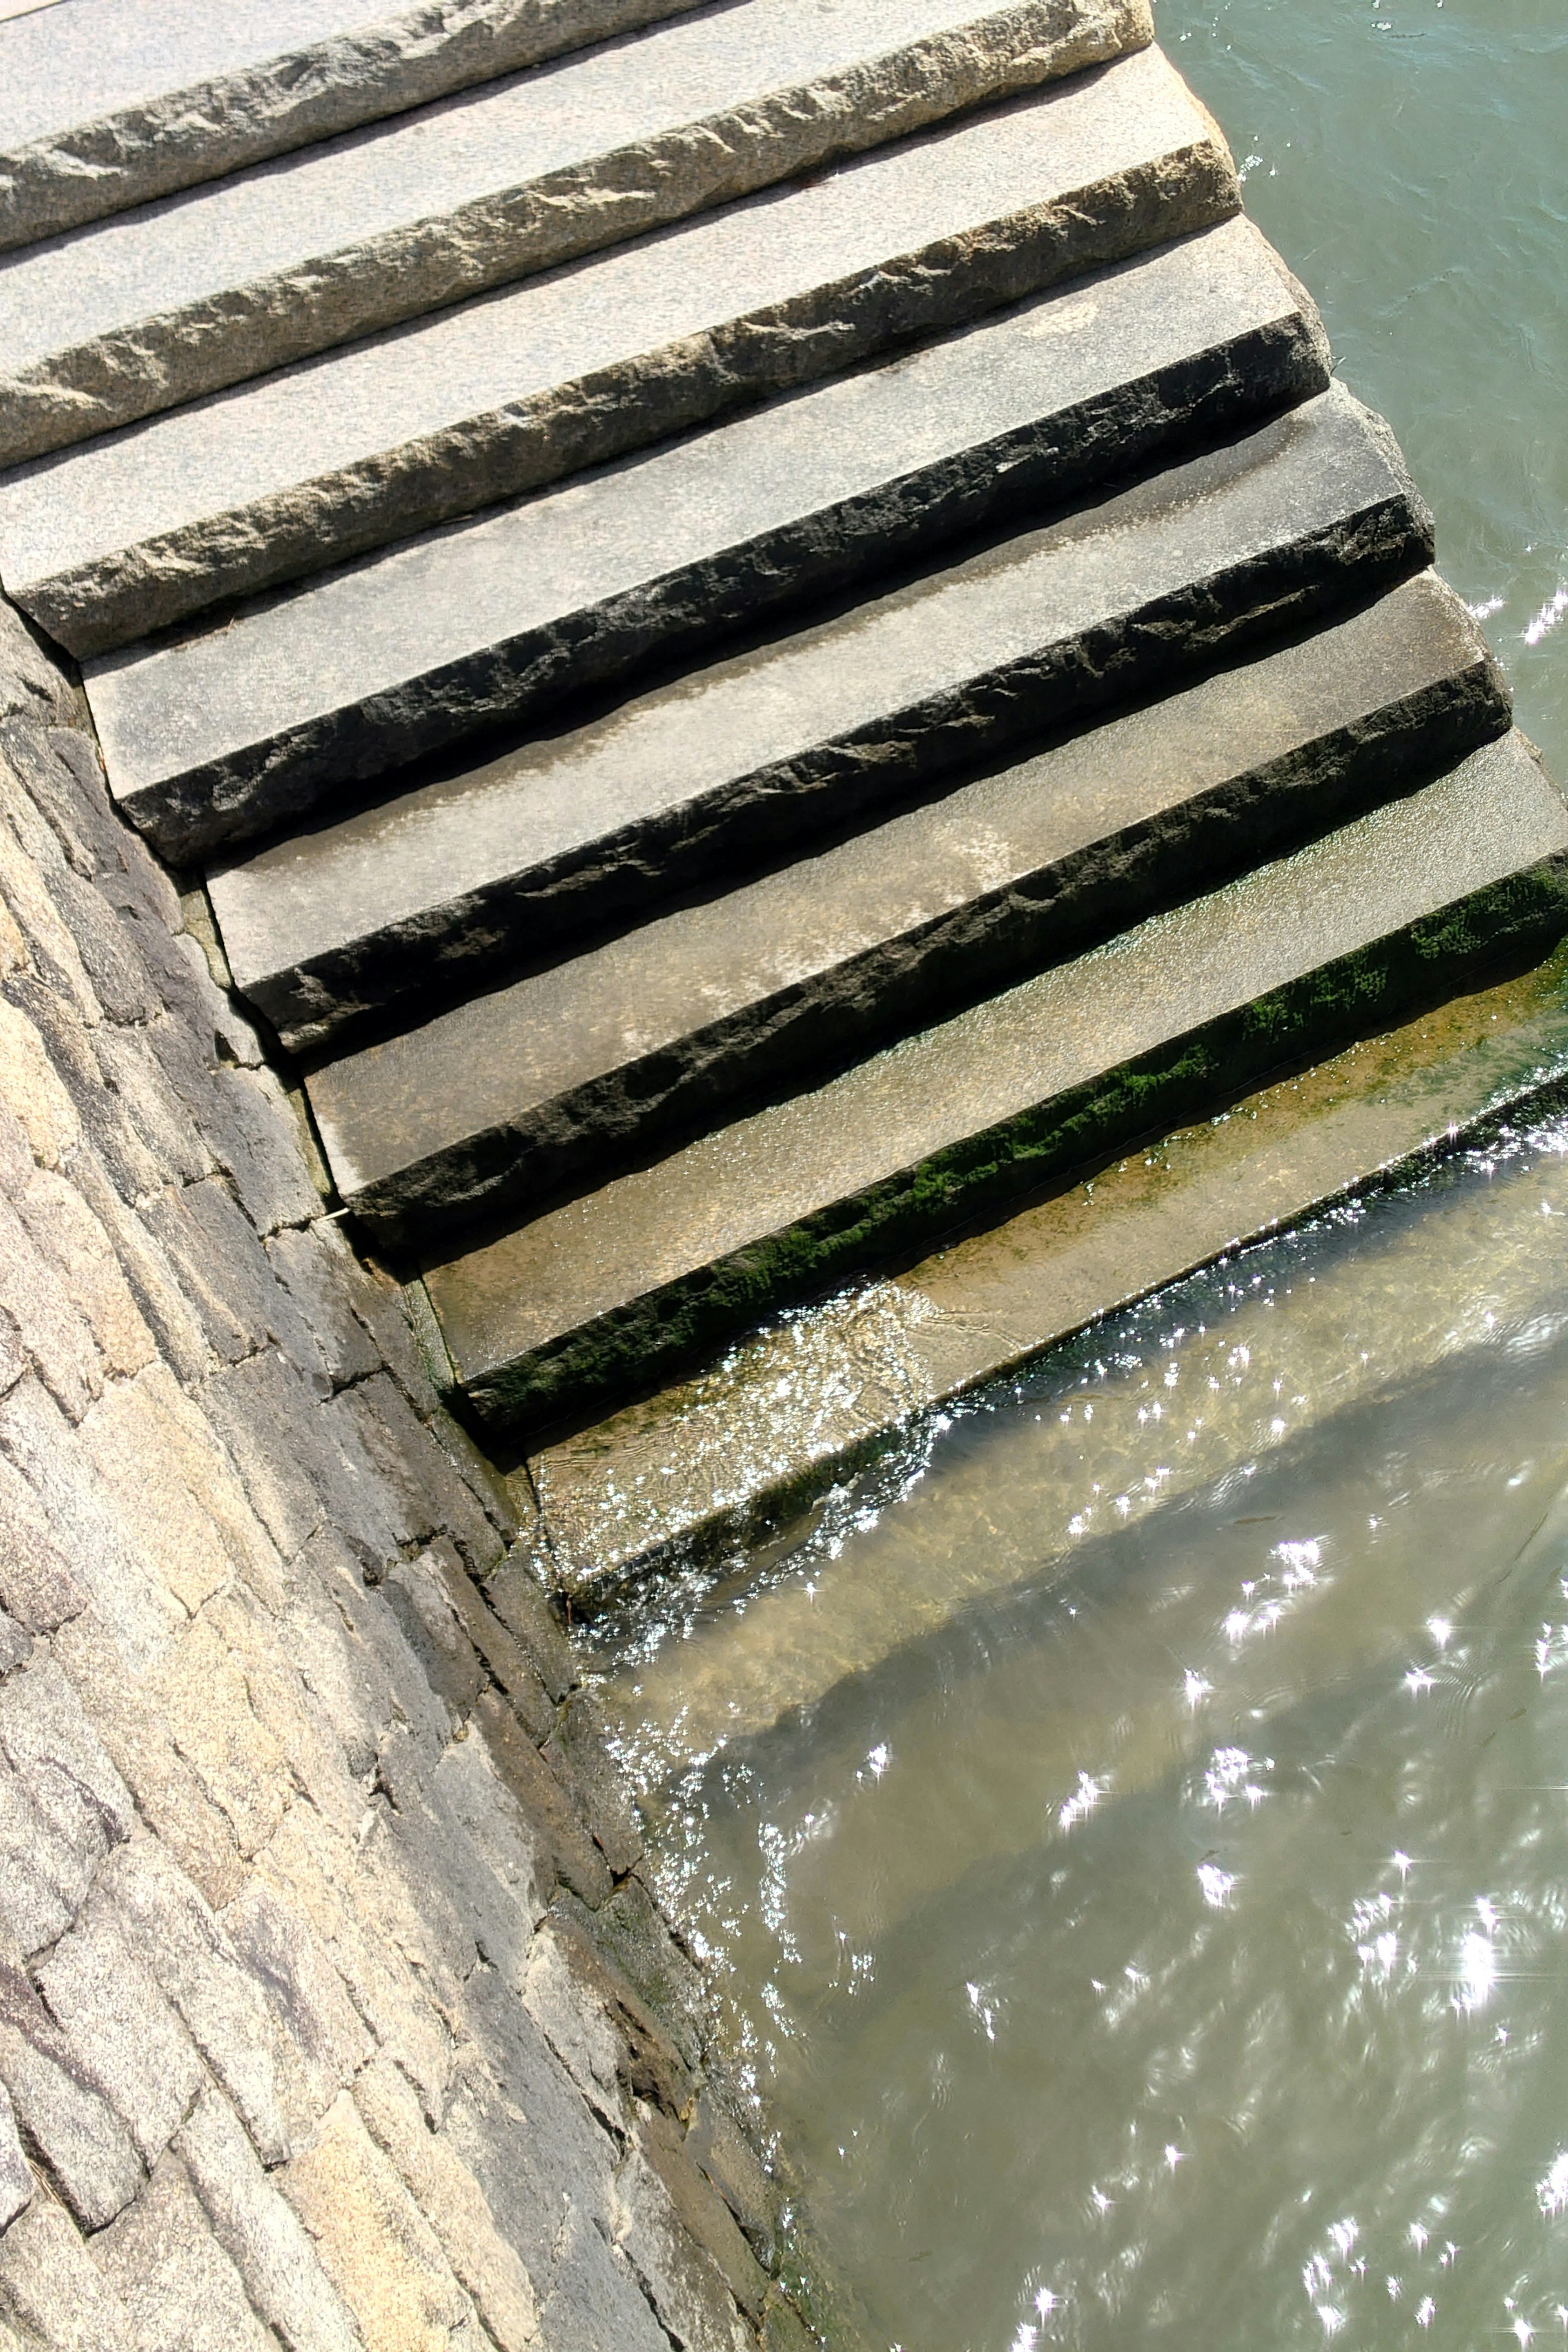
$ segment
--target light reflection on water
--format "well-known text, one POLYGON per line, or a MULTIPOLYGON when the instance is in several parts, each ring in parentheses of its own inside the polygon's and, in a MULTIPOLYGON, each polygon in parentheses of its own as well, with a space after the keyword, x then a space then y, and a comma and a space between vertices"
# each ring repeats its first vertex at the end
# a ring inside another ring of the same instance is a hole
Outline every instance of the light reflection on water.
POLYGON ((902 1492, 865 1488, 795 1557, 604 1660, 666 1891, 721 1975, 738 2054, 803 2167, 819 2221, 886 2335, 907 2352, 1028 2352, 1033 2346, 1474 2345, 1568 2336, 1568 1121, 1187 1283, 951 1425, 906 1464, 902 1492), (847 1610, 858 1672, 834 1673, 842 1644, 781 1640, 778 1603, 811 1585, 818 1622, 847 1610), (714 1695, 758 1664, 811 1698, 777 1720, 750 1704, 737 1732, 714 1695), (954 1605, 910 1613, 898 1568, 912 1557, 928 1598, 946 1559, 954 1605), (692 1706, 665 1707, 663 1675, 686 1657, 692 1706), (1181 1473, 1178 1441, 1203 1418, 1213 1439, 1181 1473))
MULTIPOLYGON (((605 1699, 645 1803, 658 1875, 723 1986, 735 2053, 800 2162, 826 2238, 902 2352, 1119 2352, 1568 2343, 1568 1122, 1249 1255, 1061 1351, 1024 1385, 914 1435, 904 1455, 836 1499, 805 1546, 603 1633, 605 1699)), ((1568 310, 1559 299, 1568 217, 1568 17, 1548 0, 1158 0, 1159 34, 1221 118, 1246 171, 1248 207, 1320 296, 1345 381, 1390 415, 1437 511, 1443 562, 1510 667, 1525 723, 1568 775, 1568 310)))

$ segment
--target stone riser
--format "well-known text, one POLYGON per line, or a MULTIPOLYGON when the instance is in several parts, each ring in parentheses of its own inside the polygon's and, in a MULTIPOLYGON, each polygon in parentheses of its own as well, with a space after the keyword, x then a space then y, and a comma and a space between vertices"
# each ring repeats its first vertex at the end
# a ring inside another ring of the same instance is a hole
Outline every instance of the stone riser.
POLYGON ((797 1083, 1096 942, 1442 772, 1509 727, 1508 696, 1481 638, 1458 603, 1428 576, 1346 623, 899 817, 804 863, 657 919, 640 930, 313 1074, 310 1098, 343 1193, 359 1215, 397 1238, 428 1240, 476 1205, 529 1204, 679 1142, 698 1125, 790 1080, 797 1083), (426 1106, 430 1155, 357 1191, 352 1171, 416 1127, 411 1106, 426 1106))
POLYGON ((742 41, 731 63, 728 101, 692 120, 679 87, 706 40, 735 35, 729 16, 653 26, 632 47, 565 61, 535 83, 500 86, 91 228, 0 264, 0 318, 15 356, 0 379, 0 463, 19 463, 597 251, 941 121, 944 116, 1107 61, 1152 36, 1144 0, 1028 0, 968 19, 939 0, 903 12, 935 18, 936 32, 874 57, 850 51, 835 68, 792 77, 797 37, 776 62, 768 55, 769 17, 811 18, 801 0, 752 0, 761 36, 754 58, 742 41), (516 178, 541 110, 549 107, 548 129, 531 143, 556 161, 516 178), (638 105, 639 91, 668 84, 673 112, 638 105), (605 118, 637 132, 605 150, 605 118))
MULTIPOLYGON (((277 11, 265 0, 224 0, 222 56, 205 47, 199 66, 167 54, 138 71, 133 56, 147 12, 138 0, 121 7, 50 8, 0 28, 0 79, 52 97, 28 136, 0 131, 0 251, 62 233, 489 79, 680 13, 699 0, 498 0, 438 19, 427 4, 369 21, 351 4, 313 13, 345 20, 278 48, 277 11), (118 39, 130 53, 120 72, 106 74, 91 112, 73 117, 85 70, 103 72, 105 46, 118 39)), ((159 49, 174 50, 181 33, 211 42, 213 0, 188 0, 184 12, 163 2, 159 49)))
POLYGON ((1109 1159, 1184 1121, 1217 1111, 1271 1072, 1304 1065, 1502 971, 1527 969, 1568 931, 1568 810, 1517 737, 1414 796, 1114 943, 855 1069, 819 1092, 765 1112, 425 1276, 459 1390, 474 1411, 495 1423, 535 1425, 665 1372, 754 1318, 1109 1159), (987 1094, 999 1117, 973 1117, 987 1094))

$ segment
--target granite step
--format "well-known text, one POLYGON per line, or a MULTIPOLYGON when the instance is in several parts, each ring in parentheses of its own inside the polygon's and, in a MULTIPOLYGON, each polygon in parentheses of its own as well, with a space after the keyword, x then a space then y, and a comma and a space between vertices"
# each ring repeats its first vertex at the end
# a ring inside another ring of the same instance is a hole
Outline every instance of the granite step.
POLYGON ((312 1110, 344 1202, 378 1228, 404 1240, 482 1211, 543 1199, 779 1083, 825 1069, 1100 938, 1442 772, 1509 727, 1509 698, 1477 625, 1430 572, 1337 625, 1246 663, 719 896, 677 908, 598 947, 318 1068, 307 1082, 312 1110))
MULTIPOLYGON (((991 100, 1105 60, 1151 36, 1147 0, 1016 0, 1000 9, 967 0, 738 0, 738 5, 680 14, 647 29, 0 259, 0 463, 16 463, 582 256, 991 100)), ((863 201, 897 205, 896 178, 868 183, 863 201)), ((834 202, 830 196, 791 215, 793 235, 834 202)), ((530 331, 510 312, 497 329, 530 331)))
POLYGON ((51 236, 679 12, 696 0, 482 0, 398 9, 371 0, 72 0, 0 22, 0 249, 51 236))
POLYGON ((823 1086, 772 1106, 457 1257, 432 1259, 424 1275, 459 1392, 489 1422, 538 1424, 647 1381, 768 1309, 812 1294, 1190 1119, 1215 1112, 1269 1072, 1304 1064, 1507 969, 1526 969, 1568 929, 1568 810, 1522 738, 1510 734, 1421 790, 892 1047, 823 1086))
MULTIPOLYGON (((644 886, 634 854, 660 885, 712 865, 742 833, 763 841, 806 822, 836 823, 879 790, 889 794, 994 741, 1156 686, 1278 611, 1281 625, 1389 584, 1431 560, 1430 523, 1386 429, 1336 389, 1271 424, 1036 530, 724 662, 556 743, 501 757, 478 781, 528 798, 542 818, 537 858, 556 869, 538 898, 616 901, 644 886)), ((625 671, 658 633, 636 600, 584 613, 507 562, 479 572, 472 537, 429 540, 394 583, 391 560, 186 645, 89 665, 87 686, 114 793, 123 812, 178 866, 331 800, 412 759, 625 671)))
MULTIPOLYGON (((1337 387, 1265 426, 1054 521, 658 687, 607 713, 212 873, 213 896, 239 984, 298 1045, 316 1040, 368 1007, 395 1005, 408 983, 446 992, 525 945, 541 961, 713 876, 724 880, 978 764, 1035 749, 1048 730, 1177 682, 1198 663, 1233 657, 1251 640, 1380 593, 1430 562, 1431 526, 1384 428, 1337 387)), ((96 689, 94 698, 116 788, 142 828, 174 845, 216 830, 207 803, 127 789, 124 727, 96 689)), ((195 720, 211 684, 191 689, 188 720, 195 720)))
MULTIPOLYGON (((599 643, 611 637, 612 604, 630 613, 639 643, 656 614, 676 636, 759 617, 791 597, 839 586, 976 525, 1054 504, 1095 479, 1317 393, 1328 378, 1317 322, 1254 229, 1238 220, 1075 289, 1052 294, 865 376, 839 379, 671 449, 646 465, 535 500, 520 519, 513 563, 536 587, 559 575, 563 545, 572 573, 595 595, 599 643)), ((515 797, 483 774, 264 850, 212 879, 235 972, 292 1049, 318 1045, 370 1005, 389 1003, 451 963, 465 976, 506 961, 516 944, 499 895, 527 842, 515 797), (406 952, 413 940, 428 964, 416 982, 406 952)), ((521 908, 530 940, 537 913, 521 908)))
POLYGON ((1115 69, 887 150, 809 186, 739 205, 30 467, 0 486, 0 563, 12 597, 72 651, 88 655, 184 618, 205 605, 302 574, 638 447, 783 385, 808 383, 923 330, 952 324, 1072 271, 1208 223, 1236 208, 1231 171, 1168 66, 1145 51, 1115 69))

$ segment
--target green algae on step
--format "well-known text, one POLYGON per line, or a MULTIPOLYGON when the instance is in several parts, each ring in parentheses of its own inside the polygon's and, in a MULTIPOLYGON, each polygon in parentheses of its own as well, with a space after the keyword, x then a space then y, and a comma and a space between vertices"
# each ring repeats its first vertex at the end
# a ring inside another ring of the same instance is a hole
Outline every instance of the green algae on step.
POLYGON ((313 1072, 310 1097, 344 1196, 363 1214, 381 1215, 401 1195, 405 1225, 428 1238, 437 1211, 464 1205, 464 1183, 533 1202, 650 1149, 660 1134, 899 1033, 1091 944, 1094 940, 1448 769, 1510 725, 1507 700, 1478 626, 1429 573, 1338 625, 1237 667, 725 893, 658 915, 637 930, 313 1072))
POLYGON ((480 0, 480 5, 395 7, 366 0, 162 0, 151 10, 144 0, 11 0, 0 38, 0 249, 50 236, 485 80, 678 13, 697 0, 480 0))
MULTIPOLYGON (((685 14, 613 43, 0 260, 0 462, 29 458, 589 253, 974 106, 1107 60, 1152 36, 1146 0, 1027 0, 976 16, 970 0, 739 0, 739 5, 685 14)), ((868 201, 892 208, 897 181, 863 183, 868 201)), ((824 206, 808 199, 795 213, 805 235, 824 206)))
POLYGON ((1479 751, 1449 776, 1313 844, 878 1055, 822 1087, 774 1106, 424 1275, 461 1392, 486 1419, 532 1422, 635 1384, 731 1334, 763 1307, 801 1297, 956 1224, 1232 1099, 1280 1065, 1310 1059, 1459 988, 1489 967, 1538 961, 1568 927, 1568 810, 1520 738, 1479 751))
MULTIPOLYGON (((1025 1367, 1048 1349, 1184 1276, 1403 1169, 1568 1076, 1568 949, 1542 967, 1363 1042, 985 1231, 944 1248, 908 1272, 859 1284, 819 1306, 768 1322, 710 1368, 529 1456, 526 1482, 542 1507, 556 1575, 579 1611, 598 1606, 661 1563, 710 1559, 752 1543, 795 1540, 823 1496, 863 1465, 923 1449, 933 1412, 1025 1367)), ((845 1672, 881 1655, 887 1623, 870 1608, 869 1650, 844 1653, 845 1672)), ((928 1621, 917 1604, 904 1622, 909 1633, 928 1621)))

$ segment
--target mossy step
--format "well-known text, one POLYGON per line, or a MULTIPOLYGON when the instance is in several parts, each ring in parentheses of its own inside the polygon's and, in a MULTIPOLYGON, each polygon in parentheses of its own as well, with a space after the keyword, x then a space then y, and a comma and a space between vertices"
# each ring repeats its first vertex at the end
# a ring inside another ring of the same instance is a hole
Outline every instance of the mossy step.
POLYGON ((318 1069, 308 1081, 312 1108, 345 1200, 385 1231, 427 1243, 438 1222, 542 1198, 656 1148, 658 1139, 805 1072, 815 1073, 1102 937, 1449 767, 1509 726, 1509 699, 1479 629, 1453 594, 1428 573, 1348 620, 921 805, 837 845, 721 895, 679 908, 605 945, 318 1069))
MULTIPOLYGON (((1152 34, 1146 0, 1016 0, 1000 8, 967 0, 739 0, 739 5, 681 13, 646 30, 16 253, 0 264, 0 463, 34 457, 654 229, 973 107, 1104 61, 1152 34)), ((315 381, 282 410, 248 414, 242 432, 267 473, 266 417, 284 438, 319 404, 329 410, 315 438, 353 436, 354 395, 340 388, 335 404, 315 381)), ((843 203, 802 189, 789 233, 804 254, 816 233, 830 247, 843 203)), ((483 369, 469 344, 419 346, 416 377, 483 369)), ((494 333, 522 347, 545 333, 545 312, 498 312, 494 333)), ((864 181, 861 203, 898 215, 898 174, 864 181)), ((395 351, 374 381, 380 401, 411 400, 395 351)), ((725 275, 724 251, 691 250, 687 269, 725 275)), ((632 317, 633 283, 618 280, 603 294, 632 317)))
POLYGON ((1522 739, 1512 734, 1421 790, 873 1057, 826 1086, 779 1103, 458 1257, 429 1263, 424 1276, 459 1391, 486 1420, 535 1424, 646 1381, 756 1317, 900 1252, 1234 1098, 1273 1068, 1310 1060, 1459 991, 1486 972, 1536 961, 1568 929, 1568 809, 1522 739))
POLYGON ((69 0, 69 5, 18 6, 0 27, 0 248, 60 233, 678 12, 696 0, 481 0, 479 6, 390 5, 372 0, 69 0))

